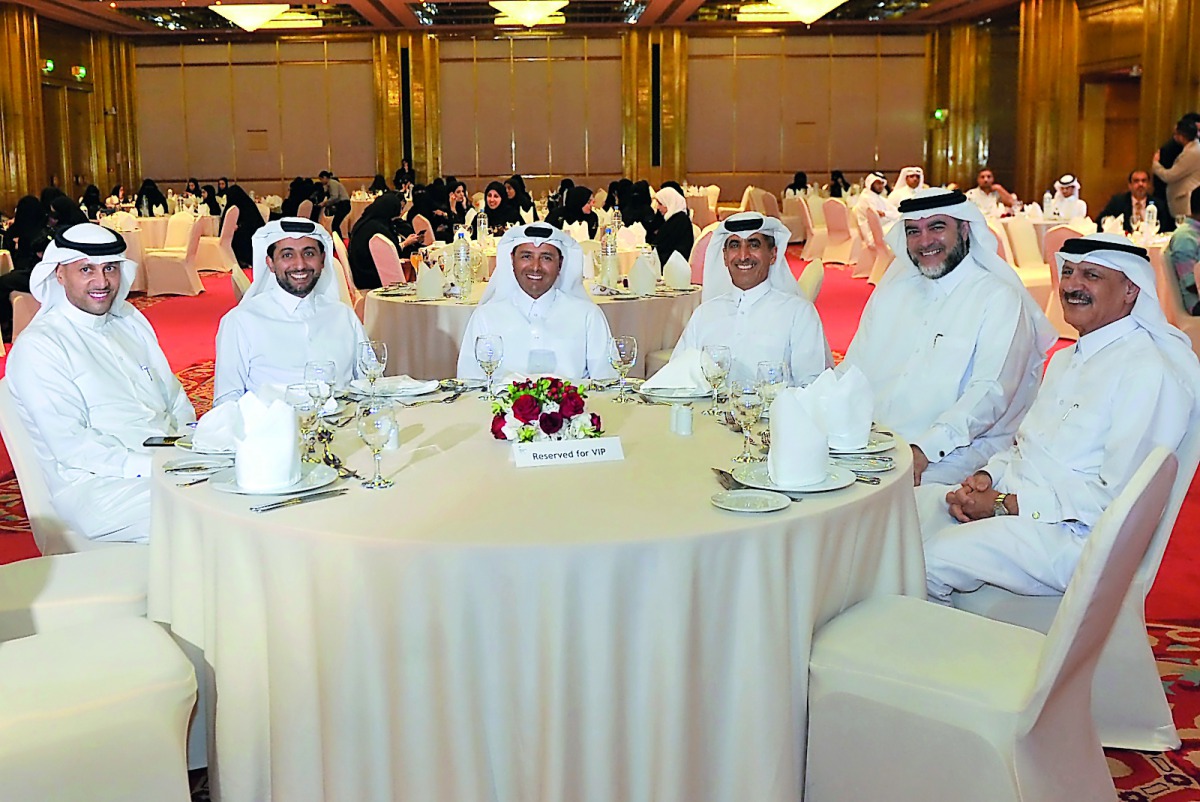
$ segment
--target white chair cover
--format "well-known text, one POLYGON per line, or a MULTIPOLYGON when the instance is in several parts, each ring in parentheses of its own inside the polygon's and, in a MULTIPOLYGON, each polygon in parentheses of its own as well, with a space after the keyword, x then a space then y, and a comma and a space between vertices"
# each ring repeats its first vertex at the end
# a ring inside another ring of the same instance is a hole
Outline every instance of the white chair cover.
POLYGON ((1037 233, 1031 221, 1027 218, 1019 216, 1013 218, 1006 224, 1015 262, 1015 270, 1023 283, 1035 300, 1043 309, 1047 308, 1051 287, 1051 273, 1053 267, 1042 260, 1041 249, 1038 244, 1037 233))
POLYGON ((798 280, 799 285, 802 293, 810 302, 815 303, 823 283, 825 272, 823 262, 818 259, 814 259, 804 268, 798 280))

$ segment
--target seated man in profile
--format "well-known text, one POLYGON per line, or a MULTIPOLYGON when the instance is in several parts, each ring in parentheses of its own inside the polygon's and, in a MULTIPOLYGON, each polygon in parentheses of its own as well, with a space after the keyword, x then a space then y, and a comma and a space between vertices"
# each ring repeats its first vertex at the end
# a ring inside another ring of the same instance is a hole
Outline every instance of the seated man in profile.
POLYGON ((125 243, 120 234, 88 222, 59 231, 31 275, 29 288, 42 307, 12 349, 7 364, 7 383, 34 444, 56 511, 76 532, 95 540, 146 543, 149 537, 151 455, 142 443, 149 437, 171 435, 195 419, 194 410, 168 364, 152 328, 143 315, 125 300, 135 276, 136 265, 125 258, 125 243))
POLYGON ((790 371, 792 384, 805 384, 833 364, 821 322, 813 304, 802 294, 786 260, 786 248, 791 234, 779 220, 749 211, 730 216, 714 231, 705 256, 702 303, 693 313, 671 356, 712 345, 728 345, 732 359, 730 381, 754 381, 759 361, 781 361, 790 371))
POLYGON ((992 217, 999 217, 1014 206, 1016 198, 1001 185, 995 182, 994 175, 990 168, 984 167, 977 173, 977 186, 968 190, 965 194, 967 199, 978 207, 985 216, 992 217))
POLYGON ((915 482, 954 483, 982 466, 993 454, 1008 447, 1037 390, 1047 351, 1058 335, 1011 267, 997 255, 996 241, 979 210, 957 191, 927 189, 900 204, 901 219, 886 237, 896 257, 868 302, 840 370, 855 364, 866 375, 875 397, 875 419, 907 440, 913 449, 915 482))
POLYGON ((898 207, 899 203, 910 198, 919 190, 928 188, 924 181, 923 169, 918 166, 909 166, 901 169, 894 188, 887 199, 893 206, 898 207))
POLYGON ((457 373, 460 378, 482 378, 484 374, 475 357, 475 339, 481 335, 500 335, 503 340, 503 360, 497 374, 516 373, 528 376, 550 374, 569 379, 610 378, 617 374, 609 362, 610 333, 607 320, 583 287, 583 252, 573 237, 546 224, 533 223, 509 229, 497 244, 496 268, 479 305, 469 320, 460 349, 457 373))
POLYGON ((217 332, 214 404, 220 404, 267 385, 281 388, 304 380, 305 363, 312 361, 334 361, 340 386, 347 383, 356 376, 358 343, 367 339, 355 312, 339 299, 331 235, 324 228, 303 218, 285 218, 266 224, 253 235, 254 279, 239 304, 222 318, 217 332))
POLYGON ((1014 445, 992 457, 981 470, 965 478, 958 489, 932 485, 918 488, 917 497, 926 557, 927 589, 932 600, 948 604, 952 591, 971 592, 987 583, 1022 595, 1048 595, 1065 591, 1093 526, 1155 446, 1177 450, 1185 434, 1200 422, 1200 366, 1185 335, 1166 321, 1156 296, 1154 273, 1145 250, 1118 236, 1100 234, 1068 241, 1056 256, 1061 275, 1060 294, 1066 319, 1081 334, 1076 348, 1060 350, 1052 358, 1035 401, 1019 427, 1014 445))

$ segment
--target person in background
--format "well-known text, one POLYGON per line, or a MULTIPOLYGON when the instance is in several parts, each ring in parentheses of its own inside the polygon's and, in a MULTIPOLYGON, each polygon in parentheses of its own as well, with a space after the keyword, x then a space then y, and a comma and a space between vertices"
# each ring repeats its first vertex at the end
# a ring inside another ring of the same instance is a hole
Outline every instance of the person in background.
POLYGON ((212 185, 203 185, 201 192, 201 198, 200 203, 202 207, 207 209, 209 215, 221 217, 222 211, 216 196, 216 188, 212 185))
POLYGON ((645 230, 648 237, 653 233, 655 226, 653 205, 648 182, 643 180, 632 184, 627 192, 622 193, 620 208, 624 227, 629 227, 636 223, 641 224, 645 230))
POLYGON ((230 183, 227 177, 223 176, 218 179, 216 186, 216 196, 218 204, 219 204, 223 210, 227 202, 227 191, 230 183))
POLYGON ((51 201, 51 208, 47 218, 48 227, 52 232, 89 221, 80 206, 64 195, 60 195, 51 201))
POLYGON ((1045 211, 1052 213, 1063 219, 1070 220, 1087 217, 1087 203, 1080 197, 1081 187, 1079 180, 1074 174, 1068 173, 1060 177, 1054 184, 1055 192, 1050 210, 1045 211))
POLYGON ((449 182, 449 208, 450 216, 449 221, 452 226, 465 225, 469 224, 469 219, 474 217, 474 210, 468 197, 466 183, 455 179, 449 182))
POLYGON ((895 187, 888 196, 887 200, 894 207, 898 207, 901 202, 913 196, 917 190, 928 188, 924 182, 923 169, 917 166, 909 166, 901 169, 895 187))
POLYGON ((237 226, 232 241, 232 250, 239 263, 243 268, 252 266, 254 257, 253 248, 253 235, 266 224, 255 203, 239 185, 234 184, 227 188, 227 201, 221 223, 224 224, 224 216, 228 214, 231 208, 238 208, 239 212, 237 226))
POLYGON ((349 215, 351 208, 350 196, 345 187, 329 170, 320 171, 319 179, 324 191, 325 196, 316 206, 320 207, 327 214, 333 218, 331 225, 334 231, 340 231, 341 222, 349 215))
POLYGON ((166 214, 167 206, 166 199, 153 180, 148 178, 143 181, 135 198, 135 206, 138 214, 145 216, 160 216, 166 214))
POLYGON ((93 221, 97 219, 99 212, 104 209, 104 204, 101 198, 99 189, 95 184, 90 184, 86 187, 81 199, 80 204, 85 213, 87 219, 93 221))
POLYGON ((556 209, 566 202, 567 193, 575 186, 573 179, 568 178, 563 178, 560 182, 558 189, 548 197, 547 208, 548 213, 556 209))
POLYGON ((393 178, 393 183, 396 190, 403 192, 408 188, 416 184, 416 174, 408 158, 403 158, 393 178))
POLYGON ((202 192, 201 187, 197 178, 191 176, 187 181, 185 186, 181 194, 185 197, 190 197, 200 199, 202 192))
POLYGON ((507 198, 505 185, 497 181, 493 181, 486 186, 485 193, 485 202, 483 211, 487 216, 488 227, 491 236, 500 238, 510 226, 522 225, 522 219, 520 214, 507 198))
POLYGON ((1155 154, 1153 169, 1156 176, 1167 183, 1167 195, 1168 205, 1172 218, 1189 217, 1191 213, 1190 200, 1192 191, 1200 185, 1200 142, 1197 142, 1197 123, 1182 120, 1177 126, 1174 137, 1176 142, 1180 147, 1180 152, 1170 167, 1164 167, 1161 161, 1161 151, 1155 154))
POLYGON ((1190 202, 1191 214, 1175 229, 1165 251, 1166 260, 1178 282, 1184 307, 1191 315, 1200 315, 1200 294, 1198 294, 1195 272, 1196 265, 1200 258, 1200 186, 1192 192, 1190 202))
POLYGON ((388 191, 387 183, 383 174, 376 173, 367 193, 376 194, 382 193, 388 191))
POLYGON ((1150 177, 1147 171, 1138 169, 1131 171, 1127 178, 1127 192, 1114 194, 1095 220, 1098 224, 1108 217, 1120 217, 1125 233, 1132 233, 1137 225, 1145 221, 1147 207, 1152 206, 1156 207, 1160 227, 1162 231, 1166 222, 1165 218, 1169 217, 1165 210, 1165 206, 1160 207, 1157 199, 1150 194, 1150 177))
POLYGON ((899 219, 899 213, 896 209, 883 194, 886 181, 885 177, 879 173, 871 173, 864 178, 863 189, 855 203, 854 210, 860 222, 861 228, 865 229, 864 234, 866 241, 870 241, 870 229, 867 223, 866 215, 873 214, 880 218, 881 224, 885 229, 899 219))
POLYGON ((977 174, 977 186, 965 192, 966 198, 977 206, 986 217, 998 217, 1012 208, 1016 198, 1001 185, 995 182, 993 171, 987 167, 983 167, 977 174))
POLYGON ((9 251, 13 263, 14 271, 21 271, 28 275, 38 260, 34 258, 33 243, 49 234, 48 217, 38 198, 28 194, 18 201, 12 221, 0 239, 0 248, 9 251))
POLYGON ((128 202, 124 185, 118 184, 111 189, 109 196, 106 200, 107 205, 111 207, 115 207, 128 202))
POLYGON ((830 197, 837 198, 848 196, 851 188, 851 184, 845 177, 843 171, 839 170, 832 170, 830 174, 830 183, 829 185, 830 197))
POLYGON ((673 187, 664 185, 654 196, 664 221, 657 228, 652 238, 647 240, 654 246, 661 265, 665 265, 672 253, 679 253, 685 261, 689 259, 694 243, 694 233, 685 198, 682 193, 673 187))
POLYGON ((47 215, 51 214, 52 210, 52 203, 55 199, 66 196, 61 189, 52 185, 44 188, 40 194, 40 201, 47 215))
POLYGON ((348 251, 349 265, 356 289, 364 291, 381 287, 382 282, 370 251, 370 241, 376 235, 382 235, 396 247, 401 260, 408 258, 420 246, 410 224, 403 220, 401 213, 403 201, 399 193, 387 192, 374 200, 363 212, 352 231, 348 251), (399 231, 405 232, 401 237, 399 231))
POLYGON ((288 193, 280 205, 281 217, 294 217, 299 215, 299 207, 302 202, 310 198, 312 193, 311 181, 297 175, 290 183, 288 193))
MULTIPOLYGON (((1175 223, 1172 215, 1162 213, 1169 209, 1167 190, 1167 182, 1156 175, 1151 177, 1153 188, 1151 194, 1155 199, 1160 212, 1160 231, 1169 232, 1174 230, 1175 223)), ((1173 135, 1159 147, 1159 162, 1163 168, 1172 168, 1175 160, 1182 151, 1183 146, 1173 135)), ((1182 123, 1189 122, 1200 127, 1200 114, 1192 111, 1183 115, 1178 122, 1182 123)))
POLYGON ((808 178, 806 172, 802 171, 798 171, 794 175, 792 182, 783 190, 782 198, 799 197, 808 189, 808 178))
POLYGON ((525 186, 522 176, 515 174, 504 182, 507 197, 509 202, 516 211, 523 222, 530 223, 538 219, 535 205, 525 186))
POLYGON ((621 188, 621 181, 611 181, 608 187, 604 203, 602 208, 606 211, 611 211, 619 206, 619 200, 618 196, 621 188))
MULTIPOLYGON (((51 235, 43 224, 39 233, 27 238, 26 257, 19 263, 14 259, 14 269, 0 276, 0 334, 6 343, 12 342, 14 314, 10 292, 30 292, 31 267, 41 260, 45 251, 51 242, 51 235)), ((36 206, 40 213, 40 203, 36 206)))
POLYGON ((593 193, 588 187, 572 185, 567 191, 562 204, 548 214, 547 223, 562 230, 567 224, 576 224, 583 223, 587 225, 589 239, 595 239, 599 226, 599 217, 593 210, 593 193))
POLYGON ((450 204, 450 193, 449 186, 444 179, 438 178, 426 190, 426 202, 425 209, 433 229, 435 241, 450 243, 453 235, 453 225, 450 204))

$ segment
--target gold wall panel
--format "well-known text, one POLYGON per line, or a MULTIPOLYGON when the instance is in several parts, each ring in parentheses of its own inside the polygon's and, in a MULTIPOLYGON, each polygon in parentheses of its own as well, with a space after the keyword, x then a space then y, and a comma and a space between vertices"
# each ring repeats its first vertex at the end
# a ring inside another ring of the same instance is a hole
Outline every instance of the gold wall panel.
POLYGON ((9 4, 0 4, 0 84, 0 206, 10 212, 20 197, 30 193, 36 194, 46 183, 46 167, 38 43, 38 18, 30 8, 9 4))
POLYGON ((634 28, 622 34, 622 88, 623 166, 625 175, 647 180, 656 186, 664 180, 680 178, 686 172, 686 146, 688 37, 681 29, 656 28, 652 29, 634 28), (652 164, 652 49, 654 45, 660 46, 660 165, 652 164))
POLYGON ((1200 0, 1145 0, 1143 66, 1140 106, 1141 126, 1139 140, 1142 152, 1148 158, 1160 144, 1168 138, 1178 118, 1186 112, 1200 110, 1200 56, 1197 52, 1197 44, 1200 40, 1200 0))
POLYGON ((441 175, 439 100, 440 87, 439 70, 439 40, 433 35, 402 32, 376 34, 374 42, 375 82, 377 101, 377 170, 389 178, 403 159, 403 140, 406 121, 402 119, 402 92, 409 91, 413 166, 420 176, 441 175), (409 87, 401 86, 401 52, 406 47, 409 53, 409 87))
POLYGON ((1062 172, 1062 158, 1077 159, 1079 151, 1079 104, 1078 55, 1079 13, 1074 0, 1023 0, 1021 7, 1021 33, 1017 146, 1016 156, 1017 176, 1013 186, 1007 186, 1026 198, 1037 198, 1062 172))
POLYGON ((990 118, 991 32, 977 25, 959 25, 939 29, 929 35, 928 82, 928 108, 929 132, 927 138, 928 181, 931 185, 955 182, 965 186, 973 185, 975 174, 990 160, 990 118), (938 109, 948 110, 948 116, 942 121, 933 120, 933 112, 938 109))
POLYGON ((1139 0, 1120 0, 1116 2, 1080 8, 1080 23, 1079 64, 1082 72, 1090 72, 1108 69, 1127 69, 1137 63, 1142 56, 1144 44, 1143 30, 1144 22, 1143 2, 1139 0))

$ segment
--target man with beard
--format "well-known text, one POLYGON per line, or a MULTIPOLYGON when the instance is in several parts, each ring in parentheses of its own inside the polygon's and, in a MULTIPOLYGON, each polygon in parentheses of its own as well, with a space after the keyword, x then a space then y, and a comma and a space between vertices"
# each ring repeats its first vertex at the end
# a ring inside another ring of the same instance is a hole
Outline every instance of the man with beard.
POLYGON ((925 549, 928 593, 932 600, 947 604, 953 591, 973 592, 986 583, 1026 596, 1064 592, 1093 526, 1154 448, 1164 446, 1176 452, 1186 432, 1200 421, 1200 367, 1187 336, 1166 321, 1156 296, 1154 272, 1146 251, 1118 235, 1099 234, 1068 241, 1056 256, 1064 317, 1080 334, 1076 348, 1059 350, 1050 361, 1042 384, 1010 447, 998 453, 957 488, 928 485, 917 489, 917 500, 925 549))
POLYGON ((254 280, 239 304, 222 318, 217 334, 214 403, 219 404, 269 385, 281 391, 286 385, 303 381, 305 364, 311 361, 333 361, 336 366, 339 386, 356 377, 358 344, 367 339, 354 311, 339 300, 331 236, 324 228, 302 218, 285 218, 266 224, 253 235, 254 280))
POLYGON ((977 206, 987 217, 998 217, 1014 206, 1016 198, 1001 185, 995 182, 994 174, 990 168, 984 167, 977 173, 977 186, 967 191, 966 198, 977 206))
POLYGON ((875 399, 875 419, 911 443, 915 485, 925 481, 947 484, 961 481, 1009 444, 1036 392, 1046 351, 1058 339, 1055 331, 1010 266, 997 256, 996 242, 979 209, 960 192, 928 188, 900 204, 901 219, 886 237, 897 258, 868 302, 842 366, 858 365, 870 382, 875 399))

